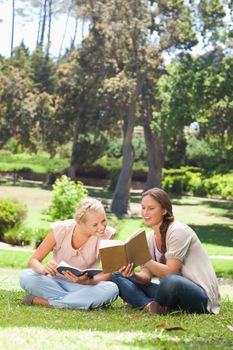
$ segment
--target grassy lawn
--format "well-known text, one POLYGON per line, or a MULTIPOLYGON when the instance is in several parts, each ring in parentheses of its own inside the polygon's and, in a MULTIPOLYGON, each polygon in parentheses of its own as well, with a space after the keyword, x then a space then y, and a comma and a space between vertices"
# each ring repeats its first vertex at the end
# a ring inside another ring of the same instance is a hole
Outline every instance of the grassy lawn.
POLYGON ((224 297, 221 311, 219 315, 189 315, 178 312, 165 316, 150 315, 136 310, 125 308, 119 298, 111 306, 101 309, 87 311, 46 308, 38 306, 28 307, 21 304, 21 299, 24 294, 18 284, 19 269, 0 269, 1 278, 0 321, 0 349, 7 350, 30 350, 34 349, 42 350, 51 348, 55 350, 65 349, 88 349, 98 350, 112 349, 116 350, 163 349, 175 350, 184 349, 232 349, 232 333, 228 326, 232 325, 233 299, 224 297), (172 327, 181 327, 184 329, 169 331, 162 327, 157 327, 162 323, 166 323, 172 327))
MULTIPOLYGON (((25 268, 28 260, 31 255, 31 251, 5 250, 1 249, 0 254, 0 294, 0 350, 42 350, 51 348, 55 350, 65 349, 96 350, 123 350, 156 349, 161 350, 206 349, 232 349, 233 339, 232 327, 233 297, 232 290, 220 285, 220 289, 222 297, 222 307, 219 315, 192 315, 175 312, 166 316, 151 315, 124 307, 119 297, 111 306, 100 309, 88 311, 55 309, 36 306, 28 307, 21 304, 21 299, 24 293, 20 288, 18 281, 20 271, 25 268), (182 330, 166 330, 164 325, 160 326, 163 322, 172 327, 182 327, 182 330)), ((197 232, 209 255, 233 255, 233 202, 218 202, 190 197, 173 198, 174 212, 177 218, 191 225, 197 232)), ((49 220, 43 212, 47 207, 51 198, 51 191, 45 189, 11 186, 0 186, 0 197, 8 195, 13 196, 28 206, 28 212, 27 225, 37 228, 49 224, 49 220)), ((123 240, 131 233, 139 227, 143 226, 142 220, 138 217, 120 219, 110 218, 110 223, 116 224, 117 230, 116 238, 123 240)), ((219 277, 233 278, 233 260, 214 259, 212 262, 219 277)), ((134 213, 138 213, 140 209, 140 198, 139 194, 132 194, 132 208, 134 213)), ((89 194, 109 200, 111 195, 107 192, 101 192, 92 190, 89 194)))

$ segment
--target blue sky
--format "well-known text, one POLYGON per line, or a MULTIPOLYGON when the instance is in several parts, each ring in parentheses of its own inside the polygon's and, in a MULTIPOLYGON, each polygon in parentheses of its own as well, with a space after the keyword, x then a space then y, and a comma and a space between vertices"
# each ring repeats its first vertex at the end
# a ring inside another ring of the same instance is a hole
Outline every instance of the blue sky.
MULTIPOLYGON (((11 20, 11 1, 7 0, 4 4, 0 3, 0 20, 1 18, 0 27, 0 54, 6 57, 10 57, 11 30, 12 25, 11 20)), ((14 47, 20 44, 23 39, 27 47, 29 47, 30 51, 34 50, 36 41, 37 33, 38 18, 23 23, 22 18, 16 15, 15 24, 15 28, 14 47)), ((51 41, 51 54, 54 58, 58 56, 62 40, 66 19, 66 15, 60 15, 59 18, 52 22, 51 41)), ((63 49, 70 46, 70 39, 73 34, 74 30, 75 22, 73 18, 70 18, 69 23, 64 42, 63 49)), ((78 40, 77 43, 79 43, 81 39, 81 27, 79 30, 78 40)))

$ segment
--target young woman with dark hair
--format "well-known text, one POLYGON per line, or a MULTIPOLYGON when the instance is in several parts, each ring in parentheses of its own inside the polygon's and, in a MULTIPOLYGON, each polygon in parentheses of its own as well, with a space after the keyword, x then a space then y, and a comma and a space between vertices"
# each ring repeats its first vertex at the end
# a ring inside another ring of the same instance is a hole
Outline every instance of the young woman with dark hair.
POLYGON ((148 243, 152 259, 143 265, 140 272, 135 272, 133 265, 123 266, 118 272, 113 274, 113 280, 118 286, 121 298, 128 304, 136 308, 159 314, 165 314, 171 310, 176 309, 180 309, 189 312, 195 312, 200 313, 205 312, 218 313, 220 306, 220 297, 215 272, 202 245, 196 234, 189 226, 176 220, 173 215, 172 205, 168 194, 164 191, 158 188, 153 188, 143 193, 141 203, 141 213, 145 224, 150 226, 153 230, 148 237, 148 243), (161 282, 157 283, 151 282, 153 276, 159 278, 161 282))

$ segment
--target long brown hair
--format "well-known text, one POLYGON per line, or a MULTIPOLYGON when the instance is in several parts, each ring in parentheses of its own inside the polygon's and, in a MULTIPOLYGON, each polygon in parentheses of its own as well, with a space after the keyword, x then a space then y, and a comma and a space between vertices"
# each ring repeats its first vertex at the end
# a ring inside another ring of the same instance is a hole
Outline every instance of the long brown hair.
POLYGON ((174 221, 174 219, 171 201, 167 193, 161 189, 159 188, 153 188, 146 191, 142 193, 142 198, 146 196, 150 196, 157 202, 161 205, 162 209, 164 209, 168 212, 163 216, 163 221, 160 227, 159 228, 161 236, 161 247, 162 255, 160 259, 160 262, 164 264, 166 263, 165 255, 166 251, 166 234, 170 223, 174 221))

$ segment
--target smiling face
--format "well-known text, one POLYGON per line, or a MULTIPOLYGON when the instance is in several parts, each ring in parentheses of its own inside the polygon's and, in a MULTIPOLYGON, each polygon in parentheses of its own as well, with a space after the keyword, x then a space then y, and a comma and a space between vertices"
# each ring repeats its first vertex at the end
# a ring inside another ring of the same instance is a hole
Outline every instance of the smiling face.
POLYGON ((163 216, 167 213, 166 209, 163 209, 159 202, 156 201, 152 196, 148 195, 147 195, 142 198, 141 205, 141 214, 145 224, 155 228, 160 226, 163 220, 163 216))
POLYGON ((104 208, 100 208, 97 210, 89 210, 85 216, 85 221, 81 222, 80 223, 88 234, 88 235, 95 236, 102 238, 104 235, 107 224, 106 214, 105 213, 104 208))

